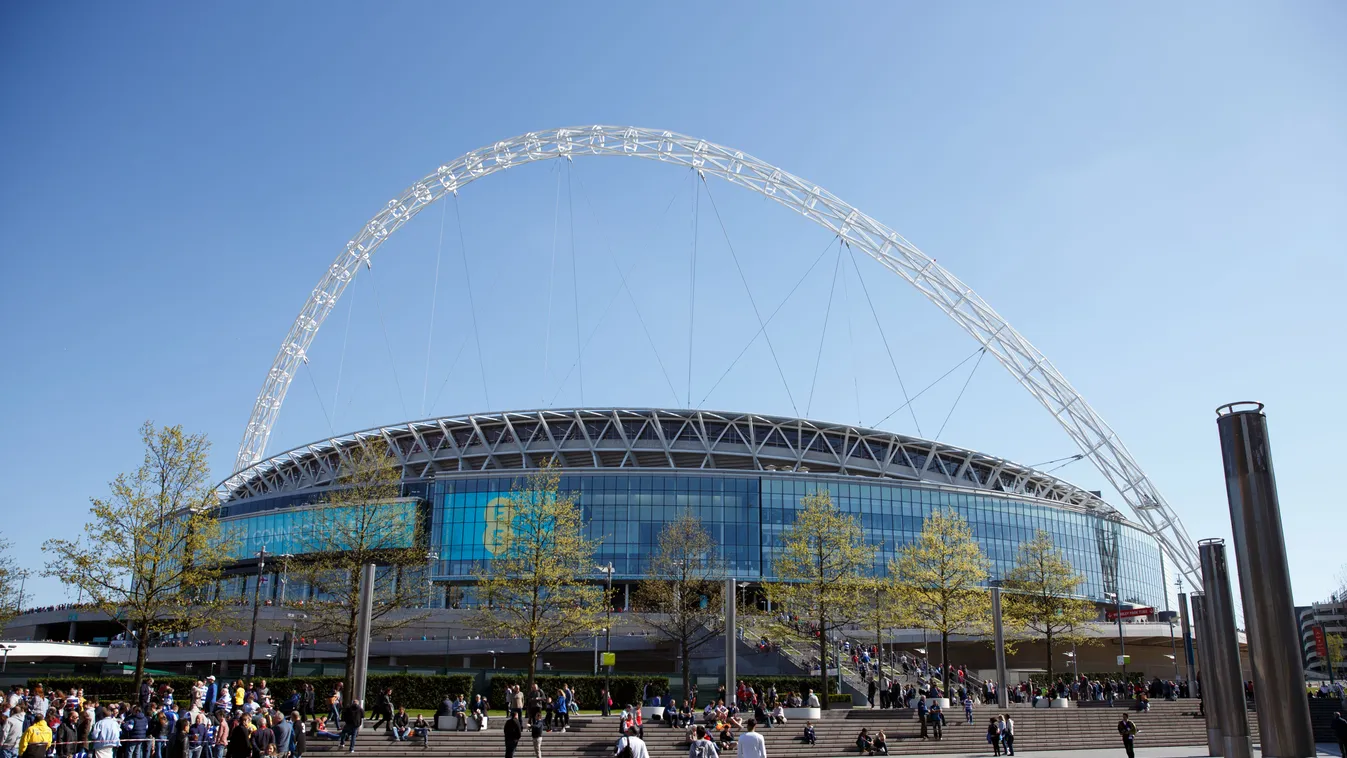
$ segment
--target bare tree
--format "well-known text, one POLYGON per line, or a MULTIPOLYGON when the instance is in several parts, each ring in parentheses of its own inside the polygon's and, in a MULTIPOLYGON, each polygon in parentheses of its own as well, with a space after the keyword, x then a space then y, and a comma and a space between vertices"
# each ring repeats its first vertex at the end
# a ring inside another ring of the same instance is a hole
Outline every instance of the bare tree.
POLYGON ((372 636, 405 626, 424 618, 425 614, 404 611, 418 603, 428 567, 425 532, 415 499, 401 497, 401 468, 381 440, 352 448, 342 463, 335 486, 318 505, 303 511, 301 526, 291 532, 295 555, 288 572, 309 585, 313 595, 305 604, 306 619, 298 623, 303 636, 337 639, 345 644, 346 690, 352 691, 358 635, 358 622, 363 566, 376 564, 370 632, 372 636))
POLYGON ((659 635, 676 646, 680 658, 683 693, 691 693, 690 654, 724 632, 722 605, 724 566, 717 553, 717 544, 699 520, 688 511, 683 511, 661 530, 656 551, 650 559, 647 577, 637 586, 636 609, 644 613, 642 621, 659 635))
POLYGON ((805 496, 793 524, 780 535, 781 553, 772 565, 778 581, 767 583, 763 587, 773 603, 798 619, 799 624, 781 623, 774 627, 782 633, 798 636, 817 645, 820 663, 820 695, 826 707, 828 700, 828 651, 831 633, 864 617, 869 581, 863 573, 872 566, 874 549, 866 543, 858 519, 838 510, 826 489, 805 496))
POLYGON ((474 571, 482 604, 473 621, 477 628, 494 636, 522 638, 528 645, 528 687, 534 683, 538 656, 557 648, 576 635, 588 635, 602 625, 604 589, 585 578, 593 575, 597 543, 586 538, 582 511, 573 494, 560 491, 560 467, 551 461, 516 485, 495 518, 491 535, 494 559, 474 571))

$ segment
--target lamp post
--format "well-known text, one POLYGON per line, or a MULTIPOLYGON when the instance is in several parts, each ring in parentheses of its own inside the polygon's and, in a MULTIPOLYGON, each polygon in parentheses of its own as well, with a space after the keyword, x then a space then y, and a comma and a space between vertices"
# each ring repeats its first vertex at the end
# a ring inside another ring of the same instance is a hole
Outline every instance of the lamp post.
POLYGON ((293 669, 294 663, 297 653, 297 625, 299 620, 307 620, 309 616, 305 613, 301 613, 289 612, 285 615, 292 621, 292 634, 290 644, 290 649, 287 654, 287 676, 293 676, 293 669))
POLYGON ((245 670, 245 675, 253 675, 255 643, 260 601, 260 587, 267 554, 265 546, 257 553, 258 559, 256 578, 254 590, 253 609, 245 670))
POLYGON ((439 559, 439 554, 436 552, 427 552, 426 557, 428 562, 427 569, 427 597, 426 606, 429 610, 432 606, 432 601, 433 581, 432 577, 433 569, 433 563, 439 559))
POLYGON ((492 668, 494 671, 497 667, 497 656, 500 651, 494 650, 495 649, 486 651, 492 656, 492 668))
MULTIPOLYGON (((599 572, 606 575, 605 610, 604 649, 605 654, 610 653, 612 590, 613 575, 615 570, 611 561, 604 566, 595 567, 599 572)), ((604 703, 611 697, 610 681, 612 665, 605 666, 604 703)))
POLYGON ((0 644, 0 651, 3 651, 3 664, 0 664, 0 672, 3 672, 7 670, 7 662, 10 651, 16 649, 18 645, 10 644, 0 644))
MULTIPOLYGON (((1120 658, 1123 684, 1127 688, 1127 677, 1125 641, 1122 622, 1120 593, 1114 592, 1113 593, 1105 592, 1104 597, 1113 599, 1115 603, 1116 617, 1119 636, 1120 648, 1120 658)), ((1130 686, 1127 690, 1130 697, 1130 686)))
POLYGON ((1070 658, 1073 666, 1073 670, 1076 680, 1080 680, 1078 660, 1075 648, 1075 644, 1073 641, 1072 646, 1072 650, 1063 654, 1070 658))
POLYGON ((288 585, 288 561, 294 558, 294 554, 284 553, 278 556, 282 562, 282 567, 281 584, 278 605, 284 607, 286 599, 286 593, 288 585))

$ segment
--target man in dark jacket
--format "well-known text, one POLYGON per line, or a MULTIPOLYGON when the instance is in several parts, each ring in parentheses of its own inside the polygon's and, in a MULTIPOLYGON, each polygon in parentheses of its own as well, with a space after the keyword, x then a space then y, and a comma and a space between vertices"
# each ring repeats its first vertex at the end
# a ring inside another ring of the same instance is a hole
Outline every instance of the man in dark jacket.
POLYGON ((290 722, 293 745, 291 753, 293 758, 303 758, 306 750, 306 734, 302 719, 302 715, 298 713, 292 713, 290 717, 290 722))
POLYGON ((522 729, 517 719, 505 719, 504 731, 505 747, 505 758, 513 758, 518 744, 522 736, 522 729))
POLYGON ((1341 756, 1347 758, 1347 720, 1342 716, 1341 712, 1335 712, 1331 723, 1334 734, 1338 742, 1341 756))
POLYGON ((386 732, 390 731, 392 718, 394 714, 394 707, 392 694, 393 692, 392 688, 388 688, 380 697, 380 700, 374 710, 374 715, 376 719, 372 725, 372 728, 377 730, 382 724, 386 732))
POLYGON ((342 713, 342 730, 339 742, 339 749, 344 746, 349 738, 350 746, 348 752, 353 754, 355 746, 355 740, 364 717, 364 711, 363 704, 357 700, 352 700, 342 713))
POLYGON ((265 717, 259 717, 256 723, 257 728, 250 737, 249 742, 251 750, 252 758, 265 758, 268 754, 269 750, 275 747, 275 737, 274 733, 265 717))

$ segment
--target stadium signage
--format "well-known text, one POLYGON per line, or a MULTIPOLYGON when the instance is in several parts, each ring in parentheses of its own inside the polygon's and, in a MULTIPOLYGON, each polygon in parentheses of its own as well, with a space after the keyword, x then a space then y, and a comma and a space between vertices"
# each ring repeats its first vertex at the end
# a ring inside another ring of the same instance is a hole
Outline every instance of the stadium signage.
POLYGON ((1106 611, 1106 619, 1110 621, 1117 620, 1121 614, 1121 618, 1129 618, 1149 616, 1155 613, 1154 607, 1140 607, 1138 608, 1122 609, 1121 612, 1114 610, 1110 610, 1106 611))

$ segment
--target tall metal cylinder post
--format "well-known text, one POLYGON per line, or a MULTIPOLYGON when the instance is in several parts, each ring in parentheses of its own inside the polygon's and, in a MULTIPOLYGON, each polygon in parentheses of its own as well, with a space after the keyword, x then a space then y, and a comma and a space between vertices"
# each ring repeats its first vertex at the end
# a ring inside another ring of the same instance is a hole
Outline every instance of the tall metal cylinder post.
POLYGON ((725 580, 724 590, 725 612, 725 683, 727 704, 732 703, 735 696, 737 680, 736 663, 737 621, 736 592, 736 581, 733 577, 725 580))
POLYGON ((1195 592, 1190 595, 1193 620, 1198 637, 1197 654, 1198 668, 1200 676, 1199 693, 1202 698, 1208 739, 1209 756, 1217 756, 1222 754, 1223 746, 1223 732, 1220 725, 1220 708, 1215 706, 1211 699, 1210 693, 1213 689, 1213 676, 1210 658, 1213 635, 1210 629, 1204 593, 1195 592))
POLYGON ((1261 403, 1235 403, 1218 408, 1218 426, 1240 584, 1259 719, 1262 754, 1270 758, 1305 758, 1316 754, 1305 683, 1300 631, 1294 608, 1289 570, 1267 426, 1261 403))
POLYGON ((993 584, 991 591, 992 614, 994 625, 994 635, 996 670, 996 692, 998 707, 1007 708, 1009 703, 1007 681, 1008 677, 1007 670, 1002 608, 1001 587, 993 584))
POLYGON ((376 565, 371 563, 362 567, 360 582, 359 602, 357 618, 356 652, 352 677, 352 689, 351 698, 364 705, 366 700, 366 687, 372 618, 372 611, 376 565))
POLYGON ((1219 707, 1219 725, 1222 731, 1222 755, 1226 758, 1251 758, 1252 748, 1242 683, 1234 602, 1223 540, 1209 539, 1198 542, 1208 621, 1212 636, 1209 658, 1213 670, 1205 706, 1209 713, 1219 707))
POLYGON ((1194 656, 1188 597, 1186 593, 1178 592, 1179 618, 1184 650, 1183 655, 1183 661, 1185 673, 1189 686, 1190 696, 1196 686, 1194 674, 1194 656))

